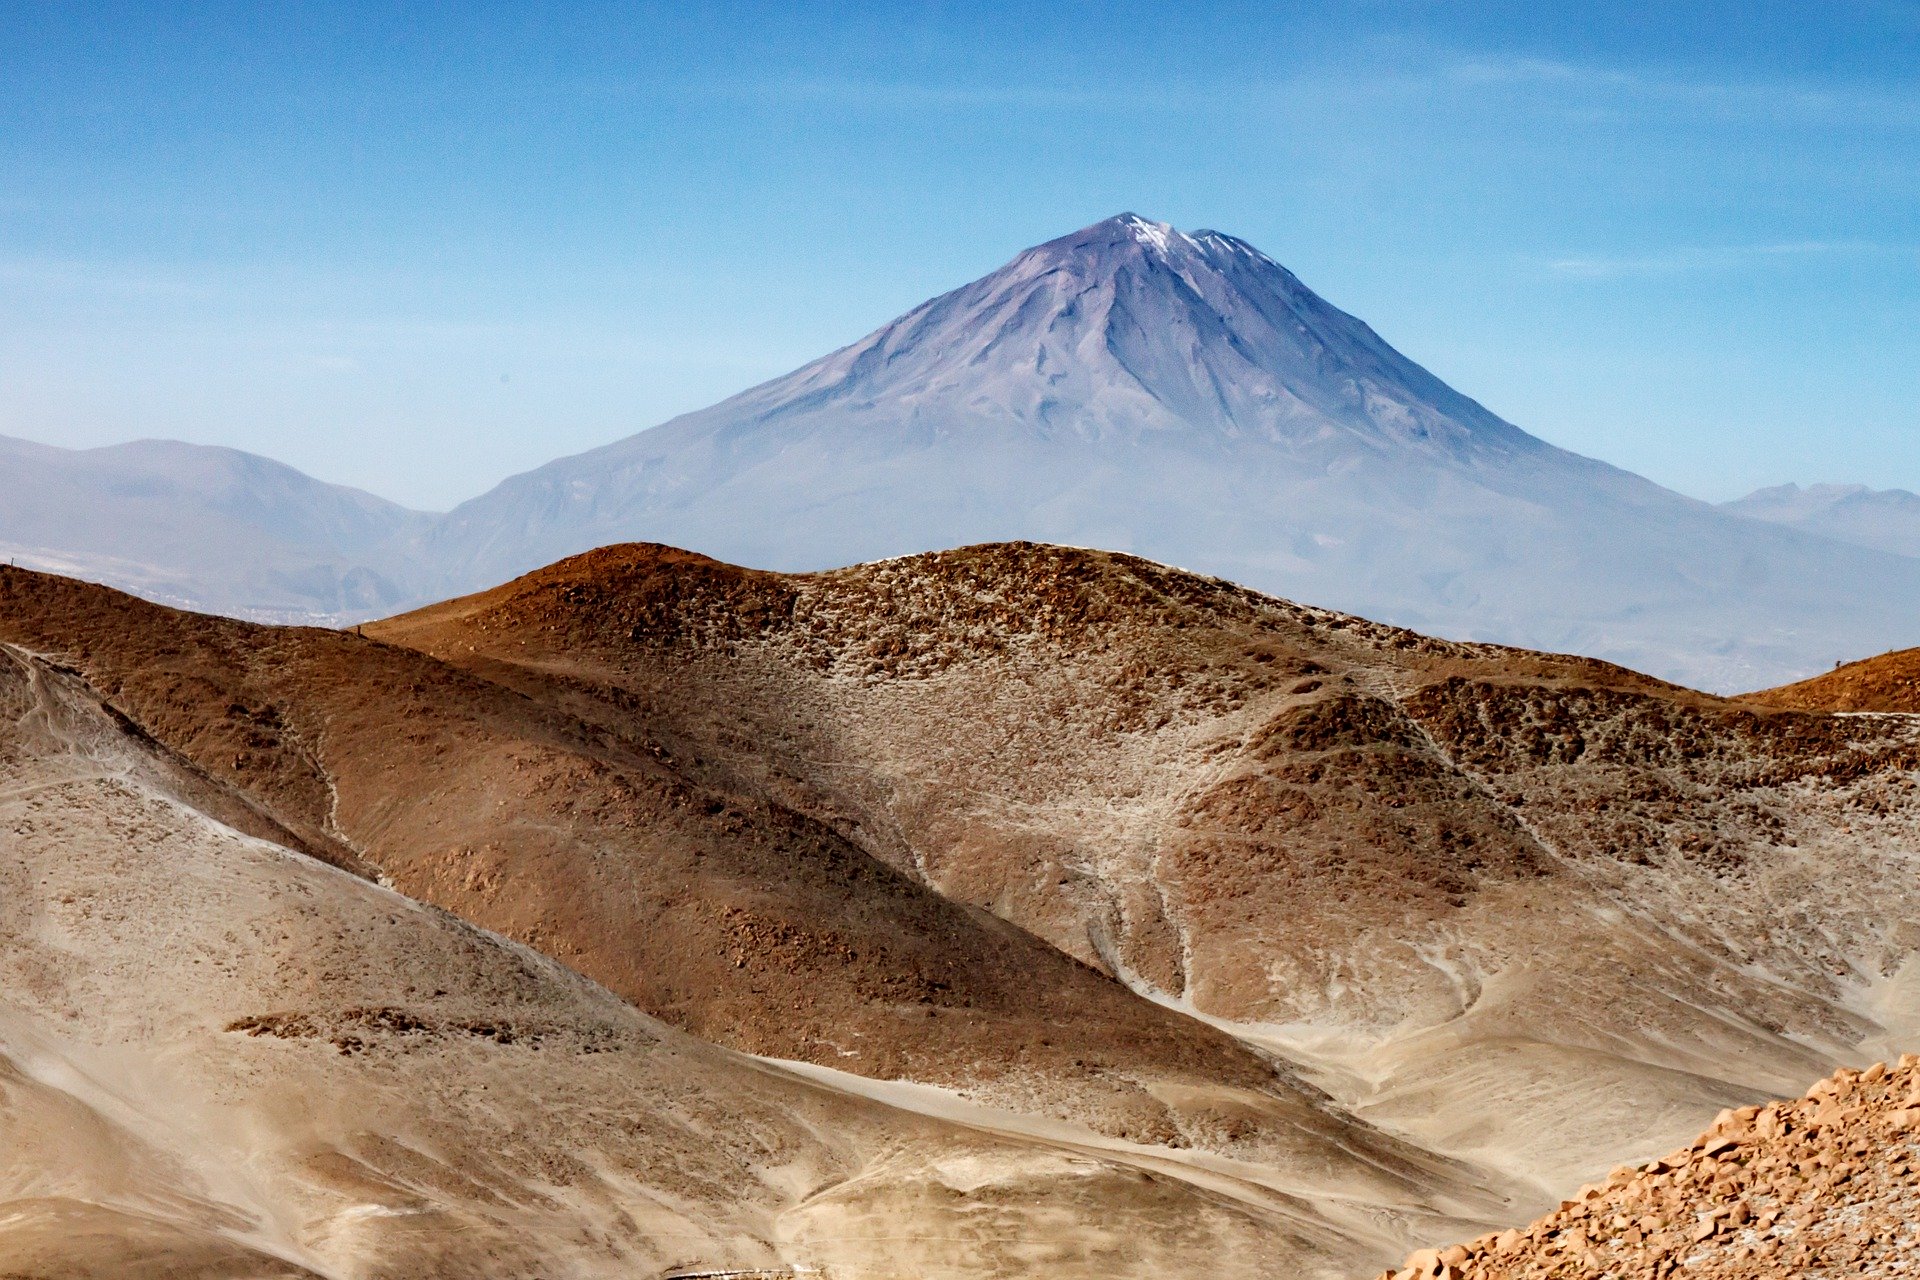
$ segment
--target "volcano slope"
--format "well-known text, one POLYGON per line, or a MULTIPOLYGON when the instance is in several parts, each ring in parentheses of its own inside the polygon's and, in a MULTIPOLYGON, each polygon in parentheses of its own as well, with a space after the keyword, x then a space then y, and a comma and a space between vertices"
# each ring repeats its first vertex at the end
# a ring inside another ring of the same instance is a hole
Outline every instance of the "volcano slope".
MULTIPOLYGON (((348 633, 269 627, 179 613, 102 588, 10 568, 0 571, 0 642, 97 703, 100 714, 196 788, 209 819, 438 906, 544 953, 684 1032, 771 1058, 804 1060, 817 1079, 994 1134, 1018 1153, 1040 1145, 1072 1210, 1033 1175, 948 1167, 958 1212, 1064 1214, 1058 1236, 1039 1219, 1006 1236, 1101 1267, 1115 1267, 1112 1251, 1075 1225, 1100 1218, 1107 1191, 1077 1174, 1079 1154, 1148 1181, 1170 1221, 1189 1210, 1226 1232, 1207 1244, 1308 1274, 1344 1274, 1457 1225, 1509 1220, 1524 1189, 1358 1122, 1274 1054, 1144 997, 983 909, 954 903, 822 823, 757 792, 702 781, 702 761, 678 759, 636 721, 621 729, 580 719, 559 691, 524 691, 421 652, 348 633), (905 1092, 872 1082, 909 1081, 966 1093, 905 1092)), ((343 977, 336 1002, 314 1015, 303 1001, 264 994, 221 1009, 267 1046, 287 1038, 323 1055, 350 1048, 483 1018, 497 988, 437 980, 370 919, 364 929, 327 925, 329 945, 270 937, 273 973, 331 994, 362 950, 373 980, 401 974, 408 989, 358 990, 343 977)), ((945 1192, 882 1170, 858 1196, 895 1197, 904 1226, 938 1259, 968 1256, 965 1234, 915 1226, 917 1198, 945 1192)), ((564 1163, 573 1138, 530 1121, 525 1147, 564 1163)), ((169 903, 117 901, 108 920, 169 918, 169 903)), ((213 1057, 199 1088, 221 1095, 230 1057, 213 1057)), ((515 1095, 523 1113, 546 1108, 532 1074, 515 1095)), ((138 850, 165 835, 134 827, 118 839, 138 850)), ((443 1099, 423 1083, 422 1112, 437 1117, 443 1099)), ((709 1239, 732 1239, 739 1223, 713 1220, 709 1239)), ((328 1078, 346 1100, 359 1085, 328 1078)), ((601 1233, 579 1217, 569 1235, 601 1233)))
POLYGON ((1003 1138, 872 1103, 693 1039, 652 1019, 549 959, 239 828, 276 833, 225 788, 137 733, 77 677, 13 647, 0 647, 0 1134, 0 1273, 16 1280, 406 1280, 646 1276, 677 1268, 820 1268, 849 1277, 1021 1275, 1342 1274, 1371 1252, 1273 1194, 1222 1193, 1138 1157, 1120 1161, 1069 1143, 1003 1138))
POLYGON ((1914 788, 1920 733, 1910 722, 1771 710, 1700 695, 1593 661, 1448 642, 1296 605, 1126 556, 1005 543, 800 576, 750 572, 654 546, 608 547, 477 595, 368 628, 622 736, 642 733, 702 784, 801 814, 953 900, 990 910, 1150 997, 1312 1067, 1314 1080, 1356 1113, 1425 1146, 1534 1186, 1541 1204, 1593 1173, 1678 1143, 1718 1109, 1789 1091, 1839 1060, 1880 1053, 1920 1032, 1920 806, 1914 788))

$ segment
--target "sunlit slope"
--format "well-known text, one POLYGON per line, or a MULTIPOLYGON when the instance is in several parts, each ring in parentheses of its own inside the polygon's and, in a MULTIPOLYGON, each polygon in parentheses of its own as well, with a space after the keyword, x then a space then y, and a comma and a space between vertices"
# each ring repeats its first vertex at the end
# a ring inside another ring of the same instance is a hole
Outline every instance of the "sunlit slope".
MULTIPOLYGON (((684 1029, 764 1055, 965 1092, 975 1131, 1143 1170, 1173 1224, 1185 1194, 1222 1198, 1254 1236, 1244 1253, 1334 1272, 1435 1233, 1437 1223, 1494 1221, 1517 1203, 1505 1178, 1440 1158, 1354 1118, 1277 1057, 1144 997, 984 910, 955 903, 797 810, 701 778, 701 767, 646 735, 582 719, 566 690, 527 693, 372 636, 268 628, 174 613, 97 588, 20 571, 0 572, 0 636, 69 672, 108 703, 107 718, 175 762, 206 793, 196 804, 262 834, 520 939, 684 1029)), ((413 1007, 391 993, 355 998, 340 1035, 415 1033, 378 1010, 413 1007)), ((1052 1168, 1095 1215, 1110 1194, 1067 1163, 1052 1168)), ((831 1197, 922 1195, 879 1174, 831 1197)), ((1079 1236, 1035 1229, 1030 1244, 1045 1251, 1079 1236)), ((324 982, 333 962, 321 955, 306 980, 324 982)), ((278 1017, 274 1002, 234 1017, 278 1017)), ((377 972, 411 975, 407 964, 390 959, 377 972)))
POLYGON ((1301 1202, 1249 1185, 1231 1193, 1063 1142, 1002 1135, 925 1118, 806 1082, 675 1032, 544 957, 382 888, 209 819, 197 805, 218 789, 129 732, 75 679, 9 647, 0 658, 0 1080, 0 1271, 16 1276, 73 1277, 632 1277, 669 1269, 821 1267, 848 1277, 1026 1275, 1343 1274, 1388 1250, 1387 1239, 1336 1226, 1301 1202))
POLYGON ((762 795, 805 814, 953 899, 989 909, 1146 994, 1315 1067, 1314 1079, 1359 1113, 1432 1149, 1537 1182, 1543 1199, 1624 1158, 1678 1142, 1718 1108, 1790 1089, 1837 1058, 1884 1051, 1920 1030, 1919 936, 1905 923, 1920 911, 1919 735, 1908 723, 1760 711, 1583 659, 1456 644, 1296 605, 1128 557, 1015 543, 795 577, 751 572, 656 547, 611 548, 373 629, 571 710, 615 735, 645 730, 710 784, 762 795))
POLYGON ((1920 648, 1909 648, 1838 666, 1833 671, 1796 683, 1747 695, 1743 700, 1759 705, 1818 711, 1911 714, 1920 713, 1920 648))

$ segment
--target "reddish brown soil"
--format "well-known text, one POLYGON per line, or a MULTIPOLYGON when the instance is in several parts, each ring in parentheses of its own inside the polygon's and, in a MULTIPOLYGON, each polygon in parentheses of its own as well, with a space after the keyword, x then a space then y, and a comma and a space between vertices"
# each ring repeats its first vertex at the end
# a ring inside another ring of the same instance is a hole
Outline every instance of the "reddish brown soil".
POLYGON ((1124 556, 1008 543, 812 575, 755 573, 658 546, 612 546, 483 593, 370 627, 368 633, 433 654, 623 736, 644 732, 691 775, 801 811, 949 896, 987 906, 1094 965, 1125 968, 1176 994, 1201 983, 1215 1012, 1280 1019, 1314 1011, 1264 977, 1278 966, 1295 989, 1322 988, 1326 935, 1357 939, 1456 914, 1495 890, 1636 873, 1731 882, 1763 851, 1799 840, 1784 792, 1808 783, 1862 787, 1867 805, 1906 808, 1920 746, 1869 725, 1779 713, 1701 695, 1592 660, 1448 642, 1298 606, 1124 556))
POLYGON ((1444 641, 1290 603, 1123 555, 1005 543, 799 576, 752 572, 658 546, 605 547, 484 593, 368 627, 623 740, 645 735, 686 778, 798 813, 949 899, 991 911, 1124 982, 1261 1031, 1347 1105, 1448 1152, 1554 1186, 1674 1141, 1720 1107, 1778 1093, 1850 1054, 1906 1046, 1919 1012, 1897 976, 1920 949, 1920 886, 1907 853, 1920 838, 1920 732, 1901 721, 1801 713, 1705 696, 1593 660, 1444 641))
POLYGON ((1744 701, 1763 705, 1813 711, 1901 713, 1920 714, 1920 647, 1896 651, 1845 665, 1833 671, 1801 682, 1745 695, 1744 701))

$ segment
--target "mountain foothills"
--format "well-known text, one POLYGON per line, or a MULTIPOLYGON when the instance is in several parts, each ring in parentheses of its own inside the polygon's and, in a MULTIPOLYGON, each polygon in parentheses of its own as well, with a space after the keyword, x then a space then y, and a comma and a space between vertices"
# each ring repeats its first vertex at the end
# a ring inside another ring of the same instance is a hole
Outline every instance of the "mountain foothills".
POLYGON ((567 555, 630 539, 671 543, 765 569, 814 570, 992 540, 1025 538, 1133 552, 1314 603, 1451 636, 1594 655, 1707 689, 1748 689, 1804 677, 1839 659, 1911 642, 1911 602, 1920 598, 1920 543, 1899 494, 1753 498, 1720 509, 1537 440, 1444 384, 1244 240, 1121 215, 1022 253, 1002 269, 915 309, 853 345, 718 405, 514 478, 440 517, 406 512, 236 456, 149 444, 80 454, 10 445, 9 510, 0 534, 22 563, 107 581, 163 601, 270 620, 355 620, 494 583, 567 555))
POLYGON ((1117 554, 1010 542, 796 576, 741 568, 657 545, 614 545, 476 594, 344 633, 190 615, 69 578, 0 569, 0 826, 7 843, 0 1011, 0 1269, 31 1275, 605 1276, 754 1268, 845 1275, 1367 1275, 1435 1242, 1483 1236, 1548 1212, 1577 1184, 1683 1143, 1717 1112, 1797 1093, 1837 1062, 1888 1058, 1920 1037, 1920 723, 1716 699, 1597 661, 1439 640, 1117 554))

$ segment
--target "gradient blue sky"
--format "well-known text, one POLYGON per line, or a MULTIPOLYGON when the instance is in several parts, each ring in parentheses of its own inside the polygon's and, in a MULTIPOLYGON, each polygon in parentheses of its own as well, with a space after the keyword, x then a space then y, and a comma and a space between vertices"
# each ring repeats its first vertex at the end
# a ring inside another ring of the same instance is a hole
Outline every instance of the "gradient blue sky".
POLYGON ((1047 5, 727 6, 414 4, 410 6, 0 3, 0 433, 77 446, 155 435, 238 445, 418 506, 447 506, 520 469, 639 430, 803 363, 1038 242, 1121 210, 1248 237, 1449 382, 1535 434, 1715 500, 1789 478, 1920 488, 1920 4, 1577 4, 1047 5))

